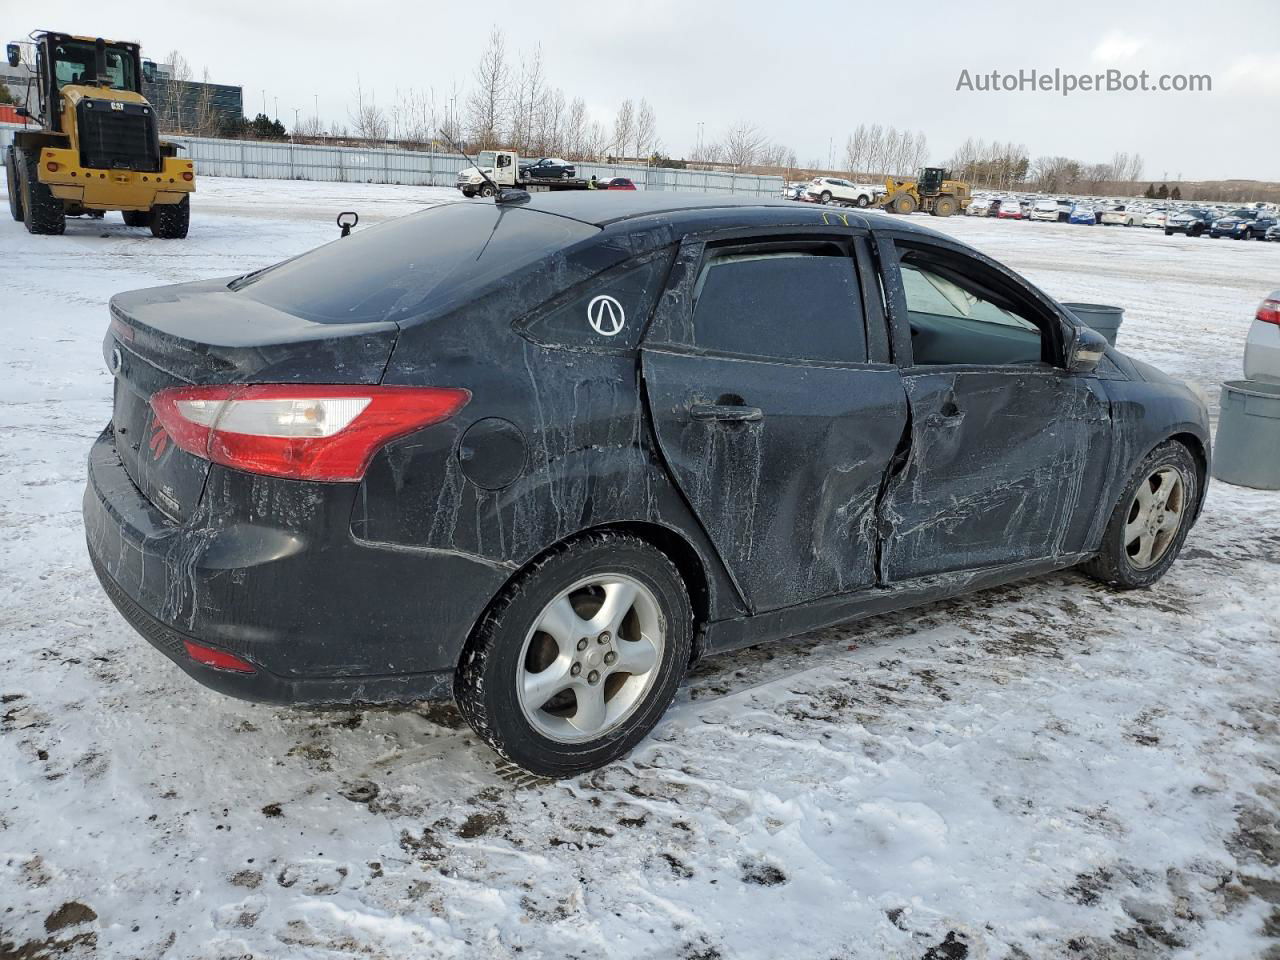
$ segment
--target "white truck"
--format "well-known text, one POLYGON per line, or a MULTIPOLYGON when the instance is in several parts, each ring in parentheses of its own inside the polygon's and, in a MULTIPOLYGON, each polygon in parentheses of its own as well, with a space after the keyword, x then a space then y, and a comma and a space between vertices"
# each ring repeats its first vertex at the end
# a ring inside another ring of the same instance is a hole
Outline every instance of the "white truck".
POLYGON ((465 197, 493 197, 496 187, 516 187, 532 191, 589 189, 589 180, 577 178, 574 166, 563 161, 550 161, 546 158, 534 163, 522 163, 517 153, 510 151, 485 150, 478 154, 475 166, 467 167, 458 172, 456 184, 465 197))

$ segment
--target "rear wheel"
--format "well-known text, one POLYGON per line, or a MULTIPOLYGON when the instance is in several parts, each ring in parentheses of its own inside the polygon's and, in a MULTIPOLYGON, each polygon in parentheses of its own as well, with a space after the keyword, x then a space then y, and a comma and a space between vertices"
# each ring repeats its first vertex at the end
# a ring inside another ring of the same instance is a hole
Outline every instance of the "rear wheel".
POLYGON ((956 203, 955 199, 949 196, 942 196, 937 199, 934 204, 931 212, 935 215, 941 217, 948 217, 952 215, 956 212, 956 203))
POLYGON ((856 206, 860 208, 866 208, 870 202, 869 198, 865 195, 859 195, 856 201, 856 206))
POLYGON ((184 196, 178 204, 164 204, 154 206, 150 212, 150 226, 153 236, 163 239, 181 239, 187 236, 189 224, 189 197, 184 196))
POLYGON ((61 200, 53 196, 48 186, 39 182, 37 157, 21 154, 20 178, 21 182, 21 204, 24 223, 29 233, 47 235, 59 235, 65 232, 65 210, 61 200))
POLYGON ((12 218, 16 221, 23 221, 23 216, 19 180, 17 168, 17 159, 16 152, 13 146, 9 146, 6 151, 5 164, 7 191, 9 206, 12 218))
POLYGON ((1174 231, 1172 229, 1166 228, 1165 227, 1164 233, 1167 237, 1173 235, 1174 231))
POLYGON ((916 204, 913 198, 907 194, 894 199, 891 206, 893 212, 899 214, 905 215, 913 213, 916 208, 916 204))
POLYGON ((1102 547, 1098 555, 1081 567, 1084 572, 1095 579, 1122 589, 1148 586, 1163 576, 1179 554, 1194 518, 1199 499, 1201 477, 1196 463, 1189 450, 1181 443, 1169 441, 1154 449, 1138 467, 1114 511, 1103 536, 1102 547))
POLYGON ((820 199, 823 204, 829 204, 832 199, 832 193, 829 191, 823 191, 820 196, 820 199))
POLYGON ((126 225, 133 227, 145 227, 151 225, 151 211, 147 210, 126 210, 121 211, 123 220, 126 225))
POLYGON ((478 735, 503 757, 540 776, 568 777, 599 767, 623 756, 652 729, 672 701, 691 654, 693 617, 685 585, 671 560, 647 542, 631 535, 603 532, 586 536, 557 548, 510 583, 493 603, 465 648, 455 679, 455 698, 461 712, 478 735))

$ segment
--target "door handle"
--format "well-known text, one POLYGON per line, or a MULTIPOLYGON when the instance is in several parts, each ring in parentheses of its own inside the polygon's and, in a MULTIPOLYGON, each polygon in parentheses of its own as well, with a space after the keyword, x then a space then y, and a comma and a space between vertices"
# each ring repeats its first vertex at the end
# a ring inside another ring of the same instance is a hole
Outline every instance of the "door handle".
POLYGON ((690 415, 693 420, 700 421, 715 421, 733 423, 743 423, 758 422, 762 420, 764 415, 760 408, 751 406, 719 404, 698 403, 691 406, 690 415))

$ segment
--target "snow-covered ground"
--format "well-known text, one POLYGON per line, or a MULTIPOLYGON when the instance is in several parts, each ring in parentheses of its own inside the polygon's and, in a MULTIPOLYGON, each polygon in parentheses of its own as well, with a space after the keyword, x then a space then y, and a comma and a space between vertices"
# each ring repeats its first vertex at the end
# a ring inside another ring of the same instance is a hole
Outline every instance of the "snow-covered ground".
MULTIPOLYGON (((311 713, 239 703, 199 688, 132 632, 100 593, 84 553, 79 508, 87 446, 109 417, 110 382, 100 352, 108 296, 116 290, 247 271, 333 238, 336 212, 356 208, 367 224, 453 192, 395 187, 204 179, 187 242, 160 242, 118 220, 70 222, 66 237, 32 237, 6 218, 0 225, 0 957, 252 957, 969 958, 1277 957, 1280 921, 1280 496, 1213 483, 1204 515, 1172 573, 1152 590, 1118 595, 1070 572, 702 663, 655 734, 626 761, 571 782, 529 783, 500 768, 448 707, 311 713)), ((1280 246, 1173 237, 1131 229, 916 218, 967 240, 1024 272, 1060 299, 1112 302, 1128 308, 1120 346, 1216 393, 1216 382, 1239 376, 1244 333, 1259 299, 1280 284, 1280 246)))

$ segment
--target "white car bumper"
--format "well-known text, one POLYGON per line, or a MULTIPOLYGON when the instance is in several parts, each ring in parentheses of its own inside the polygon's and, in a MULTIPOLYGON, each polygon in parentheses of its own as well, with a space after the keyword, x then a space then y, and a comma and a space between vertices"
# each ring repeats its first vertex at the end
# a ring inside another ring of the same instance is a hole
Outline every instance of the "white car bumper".
POLYGON ((1244 357, 1244 372, 1246 379, 1280 381, 1280 325, 1253 320, 1246 342, 1244 357))

